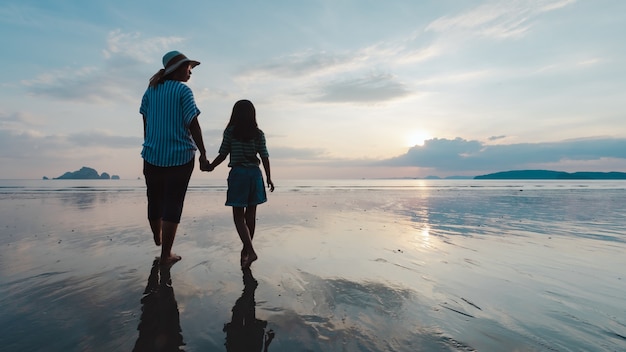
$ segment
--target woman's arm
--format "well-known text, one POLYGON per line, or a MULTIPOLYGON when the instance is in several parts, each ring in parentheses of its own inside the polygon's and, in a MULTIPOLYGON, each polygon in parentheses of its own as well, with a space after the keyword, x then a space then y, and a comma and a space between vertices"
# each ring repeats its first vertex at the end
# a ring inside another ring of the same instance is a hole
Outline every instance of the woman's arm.
POLYGON ((194 117, 189 126, 190 131, 193 139, 200 153, 199 162, 200 160, 200 169, 202 170, 208 163, 206 156, 206 150, 203 141, 202 133, 200 125, 198 121, 198 116, 194 117))
POLYGON ((144 136, 144 140, 145 142, 146 134, 146 130, 147 124, 145 115, 142 115, 143 119, 143 126, 144 136))

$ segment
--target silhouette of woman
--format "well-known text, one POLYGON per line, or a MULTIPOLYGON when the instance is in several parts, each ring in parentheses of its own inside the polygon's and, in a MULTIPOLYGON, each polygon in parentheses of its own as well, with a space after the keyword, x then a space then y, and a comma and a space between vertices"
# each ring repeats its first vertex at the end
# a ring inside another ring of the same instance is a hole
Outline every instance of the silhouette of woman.
POLYGON ((184 345, 177 303, 174 294, 169 267, 159 266, 159 260, 157 257, 153 262, 147 285, 141 300, 142 306, 142 313, 138 327, 139 335, 132 352, 146 352, 161 351, 165 352, 174 351, 185 351, 180 347, 184 345))

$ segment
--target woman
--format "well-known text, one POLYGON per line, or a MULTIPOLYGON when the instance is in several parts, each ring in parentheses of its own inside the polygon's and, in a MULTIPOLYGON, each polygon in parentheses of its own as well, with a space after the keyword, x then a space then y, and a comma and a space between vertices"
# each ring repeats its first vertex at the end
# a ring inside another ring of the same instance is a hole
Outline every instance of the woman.
POLYGON ((190 59, 178 51, 170 51, 163 56, 163 68, 152 77, 141 103, 140 112, 143 117, 144 131, 144 142, 141 154, 144 161, 143 171, 147 188, 148 210, 148 218, 155 244, 161 247, 160 265, 171 265, 182 258, 171 252, 178 225, 181 217, 185 195, 194 166, 195 151, 200 150, 199 162, 201 167, 208 165, 201 129, 198 120, 200 111, 196 105, 191 89, 183 83, 190 79, 192 69, 201 63, 190 59))
POLYGON ((274 185, 271 179, 269 156, 263 131, 259 129, 256 120, 254 105, 248 100, 240 100, 234 104, 230 120, 223 134, 223 139, 217 156, 205 171, 210 171, 222 163, 230 153, 230 161, 228 165, 231 169, 228 178, 227 200, 225 205, 232 206, 234 223, 239 236, 243 244, 240 261, 242 269, 248 268, 258 257, 252 245, 255 230, 256 214, 256 206, 267 201, 262 174, 258 164, 262 163, 270 190, 274 192, 274 185), (261 160, 257 157, 257 153, 261 160))

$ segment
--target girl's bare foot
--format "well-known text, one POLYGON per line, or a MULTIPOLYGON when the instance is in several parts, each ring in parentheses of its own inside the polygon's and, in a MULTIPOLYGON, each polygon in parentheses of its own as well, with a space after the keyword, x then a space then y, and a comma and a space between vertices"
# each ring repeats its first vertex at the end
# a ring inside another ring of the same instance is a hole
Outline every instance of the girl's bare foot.
POLYGON ((242 268, 244 267, 244 263, 247 261, 248 255, 244 248, 243 250, 242 248, 240 258, 240 264, 242 267, 242 268))
POLYGON ((251 254, 248 254, 246 258, 245 256, 245 261, 242 257, 242 264, 241 262, 242 269, 245 269, 250 267, 252 263, 258 259, 258 257, 255 252, 251 254))

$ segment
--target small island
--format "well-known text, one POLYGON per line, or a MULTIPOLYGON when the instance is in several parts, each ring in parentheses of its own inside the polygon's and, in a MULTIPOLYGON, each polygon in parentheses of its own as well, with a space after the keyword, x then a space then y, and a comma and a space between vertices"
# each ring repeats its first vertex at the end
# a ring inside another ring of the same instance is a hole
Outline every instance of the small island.
MULTIPOLYGON (((69 179, 78 180, 97 179, 106 180, 110 179, 117 180, 121 178, 117 175, 110 176, 108 173, 104 172, 100 174, 93 168, 83 166, 80 170, 69 172, 69 171, 58 177, 53 179, 69 179)), ((43 179, 49 179, 44 176, 43 179)))
POLYGON ((587 180, 622 180, 626 179, 626 173, 622 172, 577 172, 571 173, 558 171, 544 170, 515 170, 511 171, 504 171, 485 175, 475 176, 474 179, 488 179, 495 180, 499 179, 504 180, 587 180))

